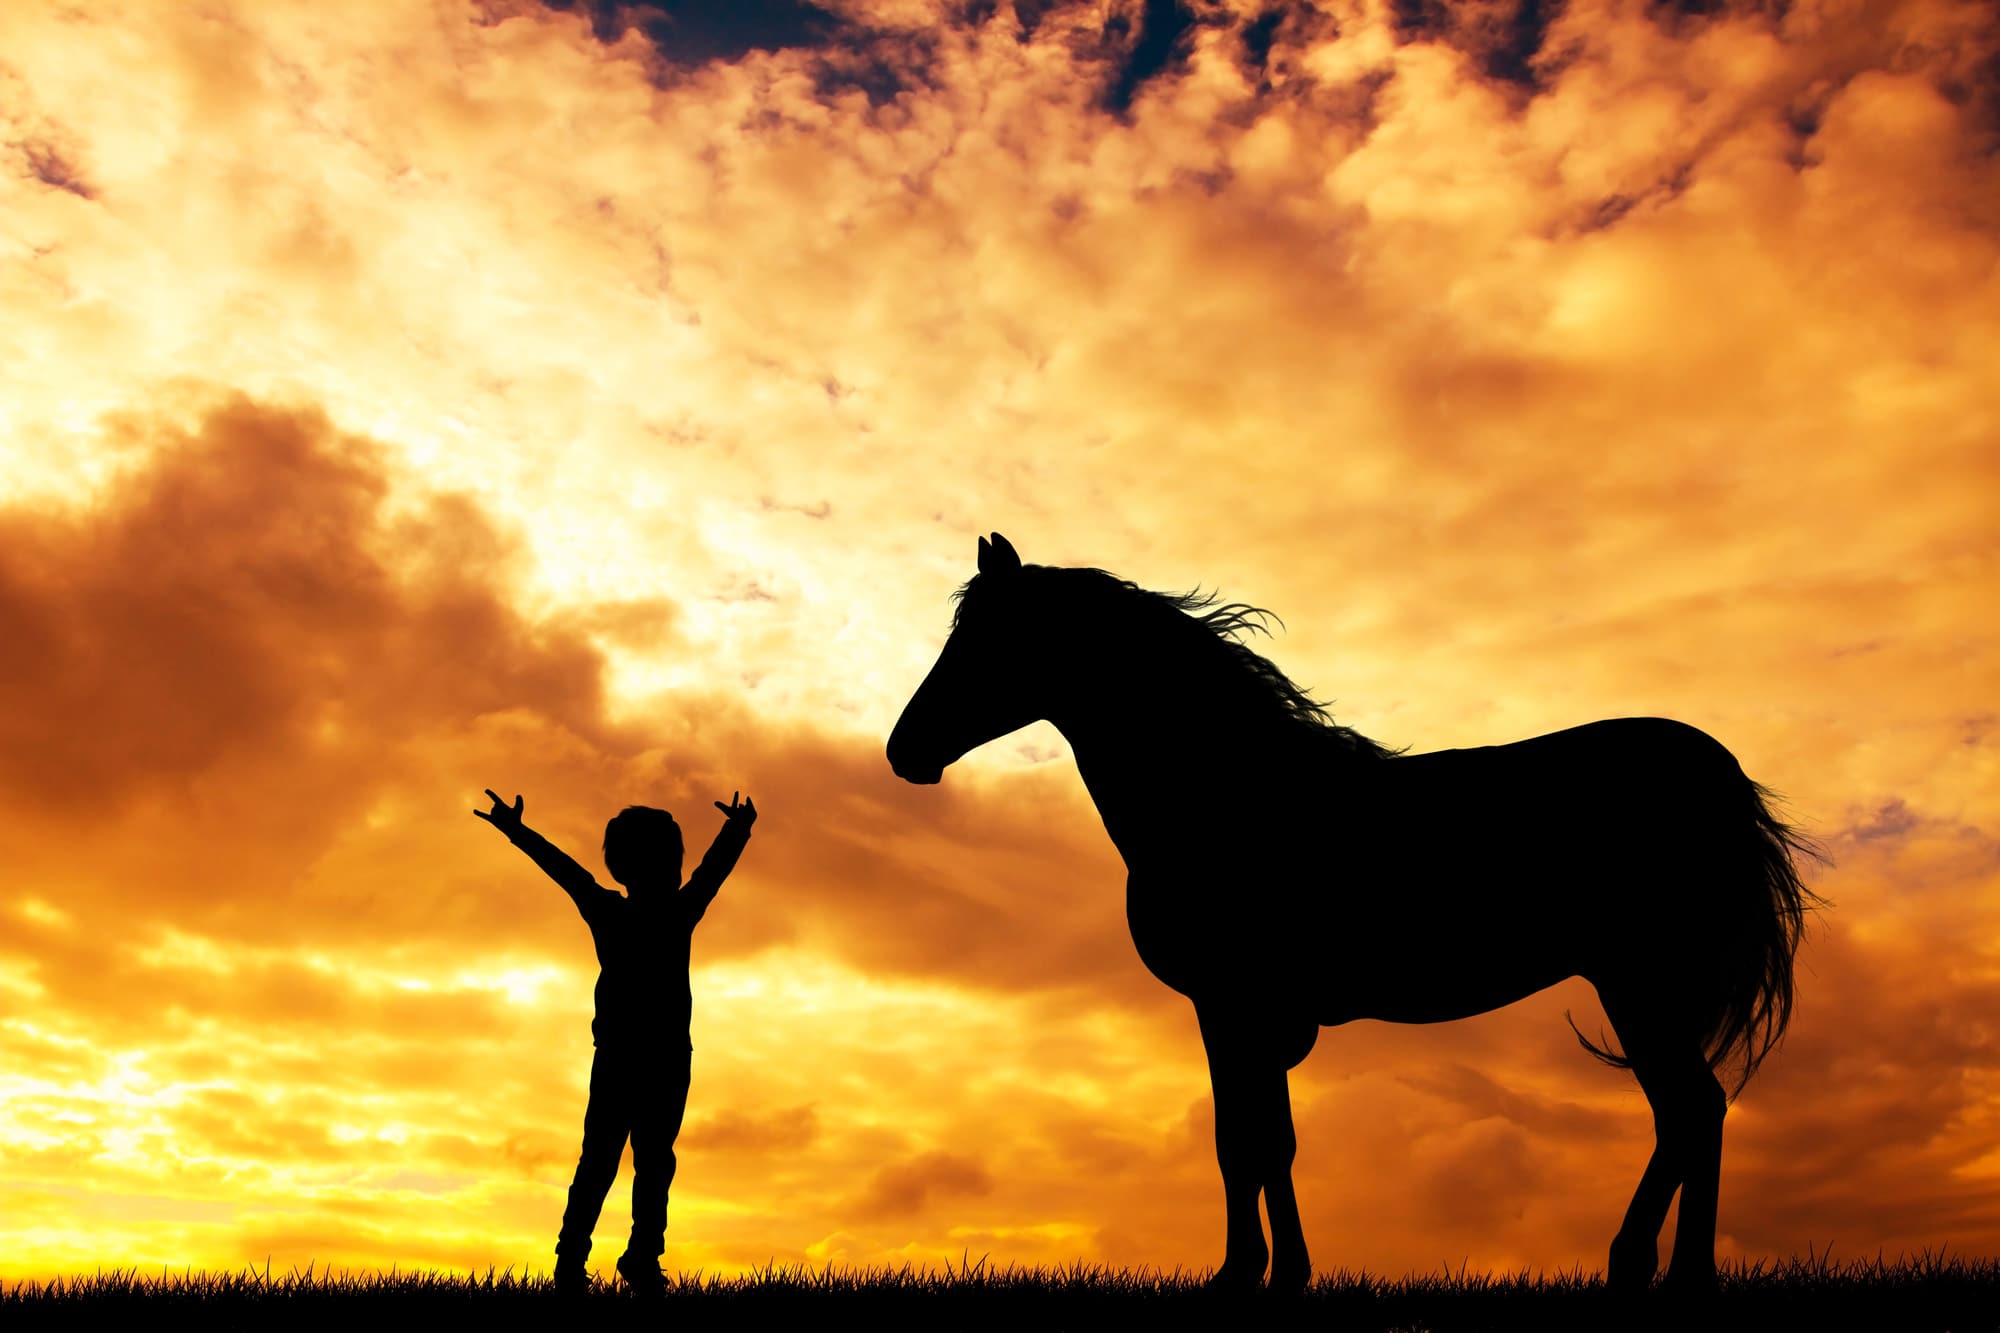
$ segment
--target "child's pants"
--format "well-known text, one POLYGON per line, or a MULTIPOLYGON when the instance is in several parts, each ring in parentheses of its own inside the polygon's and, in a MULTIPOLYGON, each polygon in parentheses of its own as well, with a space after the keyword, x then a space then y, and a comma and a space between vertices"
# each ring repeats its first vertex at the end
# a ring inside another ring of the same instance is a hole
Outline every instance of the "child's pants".
POLYGON ((649 1045, 643 1049, 598 1047, 593 1060, 581 1155, 569 1193, 556 1250, 559 1260, 581 1264, 589 1254, 592 1233, 617 1172, 628 1135, 633 1151, 632 1229, 626 1255, 655 1262, 663 1251, 668 1194, 677 1164, 673 1146, 682 1124, 689 1087, 691 1051, 668 1046, 649 1045))

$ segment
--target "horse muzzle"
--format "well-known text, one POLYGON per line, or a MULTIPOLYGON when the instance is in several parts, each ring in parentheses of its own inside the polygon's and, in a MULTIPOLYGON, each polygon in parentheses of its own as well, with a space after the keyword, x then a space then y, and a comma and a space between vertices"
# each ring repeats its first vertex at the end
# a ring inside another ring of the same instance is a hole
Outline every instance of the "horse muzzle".
POLYGON ((897 776, 910 783, 921 785, 935 785, 941 781, 943 770, 942 766, 934 764, 922 764, 911 762, 898 762, 892 757, 891 762, 892 770, 897 776))
POLYGON ((893 733, 886 748, 886 757, 895 775, 910 783, 921 785, 934 785, 941 781, 944 764, 927 758, 919 758, 911 753, 911 746, 893 733))

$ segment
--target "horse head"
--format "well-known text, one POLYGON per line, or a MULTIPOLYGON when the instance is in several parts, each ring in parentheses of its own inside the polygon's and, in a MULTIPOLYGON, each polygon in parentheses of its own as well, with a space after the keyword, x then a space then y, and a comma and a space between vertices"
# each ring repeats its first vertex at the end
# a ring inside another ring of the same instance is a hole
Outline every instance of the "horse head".
POLYGON ((943 769, 977 746, 1042 718, 1043 708, 1023 651, 1022 613, 1029 577, 1015 548, 999 533, 978 540, 977 574, 960 591, 953 627, 938 659, 905 708, 887 743, 887 755, 894 773, 912 783, 931 784, 940 781, 943 769))

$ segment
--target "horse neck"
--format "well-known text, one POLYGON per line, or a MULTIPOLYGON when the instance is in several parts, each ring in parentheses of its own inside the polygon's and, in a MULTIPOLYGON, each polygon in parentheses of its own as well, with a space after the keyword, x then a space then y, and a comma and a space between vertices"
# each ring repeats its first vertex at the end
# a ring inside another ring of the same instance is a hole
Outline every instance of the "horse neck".
POLYGON ((1113 840, 1130 868, 1183 847, 1191 813, 1213 815, 1217 799, 1256 798, 1239 776, 1258 772, 1275 738, 1268 710, 1250 707, 1241 693, 1225 688, 1206 691, 1157 680, 1143 656, 1126 667, 1100 659, 1097 669, 1074 678, 1047 716, 1073 749, 1080 774, 1113 840))

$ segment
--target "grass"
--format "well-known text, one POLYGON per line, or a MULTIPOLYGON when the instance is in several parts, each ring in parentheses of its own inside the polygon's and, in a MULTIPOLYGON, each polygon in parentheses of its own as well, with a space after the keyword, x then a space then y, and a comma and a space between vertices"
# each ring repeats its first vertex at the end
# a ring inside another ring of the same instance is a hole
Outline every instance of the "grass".
POLYGON ((1479 1330, 1754 1329, 1877 1329, 1908 1333, 2000 1333, 2000 1259, 1969 1259, 1929 1252, 1910 1258, 1834 1262, 1827 1254, 1725 1267, 1714 1299, 1699 1306, 1674 1305, 1657 1292, 1636 1302, 1607 1293, 1598 1274, 1581 1271, 1492 1275, 1461 1270, 1391 1279, 1342 1271, 1318 1277, 1302 1299, 1228 1298, 1204 1290, 1201 1273, 1126 1271, 1080 1264, 1060 1269, 991 1268, 982 1260, 940 1272, 914 1269, 822 1270, 774 1267, 734 1279, 692 1274, 671 1278, 663 1305, 635 1300, 620 1287, 598 1282, 580 1304, 556 1296, 543 1274, 350 1273, 329 1271, 151 1274, 121 1269, 0 1290, 0 1323, 11 1333, 34 1324, 95 1325, 136 1318, 225 1328, 371 1326, 367 1333, 446 1320, 489 1328, 641 1322, 650 1327, 839 1327, 1052 1330, 1113 1327, 1299 1326, 1353 1333, 1474 1333, 1479 1330))

